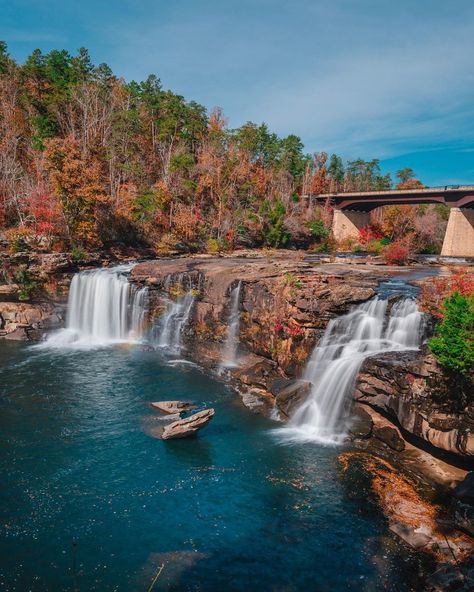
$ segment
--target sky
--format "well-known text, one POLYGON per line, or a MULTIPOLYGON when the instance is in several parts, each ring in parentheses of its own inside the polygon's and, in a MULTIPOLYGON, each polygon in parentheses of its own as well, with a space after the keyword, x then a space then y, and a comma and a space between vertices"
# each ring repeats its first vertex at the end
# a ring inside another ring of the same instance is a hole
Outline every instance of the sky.
POLYGON ((128 80, 143 80, 150 72, 158 75, 164 86, 209 108, 222 106, 232 128, 249 121, 266 124, 280 135, 297 134, 302 138, 307 152, 321 151, 336 152, 345 158, 380 158, 384 172, 411 166, 425 184, 433 185, 474 183, 474 1, 468 0, 83 0, 0 0, 0 38, 7 42, 11 56, 22 62, 37 46, 43 50, 66 49, 73 53, 81 46, 88 47, 94 63, 107 62, 116 74, 128 80))

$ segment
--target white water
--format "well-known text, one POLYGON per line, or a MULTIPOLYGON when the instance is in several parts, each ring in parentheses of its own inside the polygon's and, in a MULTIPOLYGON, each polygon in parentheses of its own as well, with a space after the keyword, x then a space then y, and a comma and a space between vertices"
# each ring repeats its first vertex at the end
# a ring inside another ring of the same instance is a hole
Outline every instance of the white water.
POLYGON ((43 345, 57 347, 78 346, 82 347, 106 345, 119 342, 131 342, 138 341, 142 337, 144 318, 146 311, 146 302, 147 292, 146 288, 137 289, 130 284, 124 274, 132 269, 131 264, 116 267, 82 272, 74 276, 70 287, 66 328, 52 333, 43 345))
POLYGON ((188 323, 194 301, 192 289, 184 295, 180 297, 175 301, 169 301, 167 310, 160 323, 160 332, 158 340, 158 347, 169 350, 173 353, 180 353, 182 346, 182 335, 184 330, 188 323))
POLYGON ((230 296, 230 307, 228 333, 224 346, 221 365, 220 364, 221 369, 228 368, 232 368, 237 366, 237 355, 239 343, 240 311, 239 306, 240 308, 241 281, 239 281, 237 285, 232 290, 230 296))
POLYGON ((285 439, 292 441, 315 441, 330 444, 338 444, 344 440, 349 426, 349 414, 352 393, 361 364, 366 358, 383 352, 394 351, 404 351, 419 348, 422 339, 423 315, 419 312, 415 302, 410 299, 401 300, 393 305, 387 322, 386 316, 388 300, 374 299, 355 308, 347 314, 330 322, 319 344, 312 353, 303 378, 312 383, 312 389, 308 398, 291 419, 286 426, 277 432, 285 439))

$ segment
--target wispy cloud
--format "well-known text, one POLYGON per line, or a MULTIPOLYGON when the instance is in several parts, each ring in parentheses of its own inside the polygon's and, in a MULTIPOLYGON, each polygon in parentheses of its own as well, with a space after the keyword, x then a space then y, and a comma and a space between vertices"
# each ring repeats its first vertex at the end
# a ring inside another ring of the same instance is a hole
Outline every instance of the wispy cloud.
POLYGON ((110 1, 83 0, 80 5, 51 0, 47 3, 24 0, 11 0, 6 10, 5 27, 11 26, 10 37, 23 49, 29 43, 57 46, 63 42, 70 50, 82 45, 89 46, 95 61, 107 61, 118 74, 128 79, 142 79, 150 72, 158 74, 166 86, 207 106, 221 105, 229 117, 231 125, 237 126, 248 120, 265 121, 280 134, 296 133, 302 137, 308 151, 321 150, 336 151, 347 157, 357 156, 391 158, 415 152, 442 148, 454 155, 456 150, 470 149, 474 142, 474 71, 471 64, 474 51, 474 5, 472 0, 415 0, 270 0, 123 0, 119 7, 110 1))

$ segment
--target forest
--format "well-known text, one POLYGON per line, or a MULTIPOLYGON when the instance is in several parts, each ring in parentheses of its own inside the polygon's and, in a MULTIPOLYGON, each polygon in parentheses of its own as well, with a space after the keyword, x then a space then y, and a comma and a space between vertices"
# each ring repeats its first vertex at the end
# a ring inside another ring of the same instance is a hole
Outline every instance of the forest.
POLYGON ((75 56, 57 49, 44 54, 38 48, 20 65, 10 56, 5 42, 0 45, 0 235, 12 251, 33 250, 70 251, 78 257, 83 253, 119 244, 148 247, 157 254, 173 252, 218 252, 245 247, 299 247, 321 252, 334 250, 367 251, 384 255, 389 262, 401 262, 415 252, 437 253, 440 249, 448 214, 445 206, 390 206, 373 212, 371 226, 362 230, 358 240, 336 245, 330 234, 332 207, 329 200, 324 207, 316 207, 310 195, 338 191, 423 187, 410 167, 398 171, 395 180, 382 173, 378 159, 345 161, 339 156, 322 151, 308 155, 299 136, 279 137, 264 124, 248 122, 236 129, 230 128, 221 108, 210 110, 165 88, 155 74, 140 82, 127 82, 113 74, 106 64, 93 65, 87 49, 80 48, 75 56))

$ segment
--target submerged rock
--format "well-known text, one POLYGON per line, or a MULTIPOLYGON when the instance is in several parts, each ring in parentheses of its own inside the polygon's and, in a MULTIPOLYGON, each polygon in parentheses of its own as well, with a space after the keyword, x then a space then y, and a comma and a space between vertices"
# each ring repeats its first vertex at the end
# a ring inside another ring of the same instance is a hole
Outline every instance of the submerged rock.
POLYGON ((176 400, 174 401, 151 402, 151 406, 155 409, 166 414, 178 414, 196 409, 196 406, 189 402, 176 400))
POLYGON ((215 413, 214 409, 210 408, 193 414, 187 418, 181 419, 171 423, 165 427, 162 436, 162 440, 183 438, 193 436, 210 422, 215 413))
POLYGON ((464 533, 443 522, 442 508, 421 496, 412 480, 407 476, 402 475, 391 463, 379 457, 363 452, 346 452, 338 456, 346 478, 351 480, 350 486, 357 489, 361 485, 358 481, 364 473, 370 477, 373 499, 382 510, 389 522, 390 530, 413 548, 428 554, 438 563, 445 563, 457 566, 471 558, 474 551, 474 541, 464 533))

